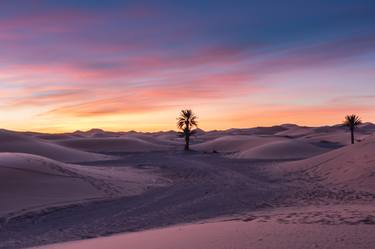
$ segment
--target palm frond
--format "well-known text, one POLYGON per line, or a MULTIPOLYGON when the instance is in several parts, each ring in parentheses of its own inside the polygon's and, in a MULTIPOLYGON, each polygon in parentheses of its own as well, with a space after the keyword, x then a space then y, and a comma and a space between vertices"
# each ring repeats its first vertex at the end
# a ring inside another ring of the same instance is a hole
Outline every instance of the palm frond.
POLYGON ((184 120, 180 120, 180 118, 177 122, 177 126, 179 129, 183 129, 184 124, 185 126, 185 121, 184 120))
POLYGON ((194 119, 190 121, 191 126, 193 126, 197 127, 198 125, 197 121, 194 119))
POLYGON ((350 115, 348 115, 345 117, 344 124, 345 125, 351 128, 354 128, 361 124, 362 124, 362 122, 359 116, 358 116, 354 114, 350 115))
POLYGON ((186 110, 181 110, 179 117, 177 119, 177 126, 179 129, 183 129, 186 126, 193 126, 197 127, 198 123, 197 119, 199 118, 194 114, 192 110, 188 109, 184 109, 186 110))

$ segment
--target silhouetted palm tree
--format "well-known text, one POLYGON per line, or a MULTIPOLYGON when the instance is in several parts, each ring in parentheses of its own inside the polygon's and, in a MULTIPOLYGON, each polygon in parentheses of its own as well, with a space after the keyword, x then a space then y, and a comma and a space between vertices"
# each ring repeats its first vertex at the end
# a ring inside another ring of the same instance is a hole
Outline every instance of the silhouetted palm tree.
POLYGON ((184 136, 185 140, 185 150, 188 151, 189 149, 190 140, 190 136, 195 133, 194 132, 193 127, 197 127, 198 123, 197 119, 199 118, 192 112, 192 110, 187 109, 185 110, 181 110, 179 117, 177 119, 177 127, 182 130, 181 134, 184 136))
POLYGON ((344 125, 345 125, 350 128, 351 134, 351 142, 353 145, 355 140, 354 137, 354 133, 355 127, 356 129, 358 125, 362 124, 362 122, 358 115, 353 114, 351 115, 347 115, 345 118, 344 125))

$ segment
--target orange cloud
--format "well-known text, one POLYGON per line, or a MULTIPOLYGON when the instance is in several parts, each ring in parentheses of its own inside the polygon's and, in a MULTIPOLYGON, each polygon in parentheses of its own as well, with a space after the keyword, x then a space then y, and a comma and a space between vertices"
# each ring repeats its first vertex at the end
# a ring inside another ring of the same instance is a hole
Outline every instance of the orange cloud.
MULTIPOLYGON (((215 75, 204 76, 200 79, 188 80, 174 84, 170 84, 162 85, 124 89, 122 93, 119 89, 111 90, 103 90, 102 94, 97 88, 96 95, 105 97, 91 101, 83 102, 73 105, 61 106, 42 115, 50 116, 73 116, 77 117, 84 116, 97 116, 117 114, 142 113, 157 111, 172 107, 179 103, 188 101, 199 102, 203 100, 206 101, 219 99, 228 96, 244 95, 253 92, 259 91, 261 88, 256 86, 250 87, 247 74, 219 74, 215 75)), ((70 95, 66 97, 77 97, 70 95)))

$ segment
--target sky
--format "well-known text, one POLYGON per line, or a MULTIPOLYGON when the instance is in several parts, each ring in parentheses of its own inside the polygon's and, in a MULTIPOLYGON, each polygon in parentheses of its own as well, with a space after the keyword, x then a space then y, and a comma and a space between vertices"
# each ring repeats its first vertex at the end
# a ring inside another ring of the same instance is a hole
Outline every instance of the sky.
POLYGON ((346 114, 357 113, 364 121, 375 122, 375 0, 313 0, 179 1, 157 1, 33 0, 27 1, 5 0, 0 2, 0 128, 48 132, 60 132, 98 128, 115 131, 124 130, 152 131, 176 129, 176 117, 181 109, 192 109, 199 117, 199 127, 205 130, 265 126, 287 123, 315 126, 341 123, 346 114))

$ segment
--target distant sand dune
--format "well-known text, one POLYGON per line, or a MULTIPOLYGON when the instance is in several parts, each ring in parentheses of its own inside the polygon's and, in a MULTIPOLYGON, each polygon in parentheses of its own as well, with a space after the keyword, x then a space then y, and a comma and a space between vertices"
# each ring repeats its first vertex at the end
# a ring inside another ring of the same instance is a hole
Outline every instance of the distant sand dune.
POLYGON ((7 152, 26 153, 31 154, 38 155, 61 161, 68 162, 98 161, 105 160, 109 158, 108 156, 91 153, 86 152, 64 147, 53 143, 36 138, 14 132, 2 130, 0 132, 0 152, 7 152))
POLYGON ((305 136, 314 132, 314 129, 310 127, 290 126, 292 127, 288 127, 288 129, 277 133, 274 135, 283 136, 296 137, 305 136))

